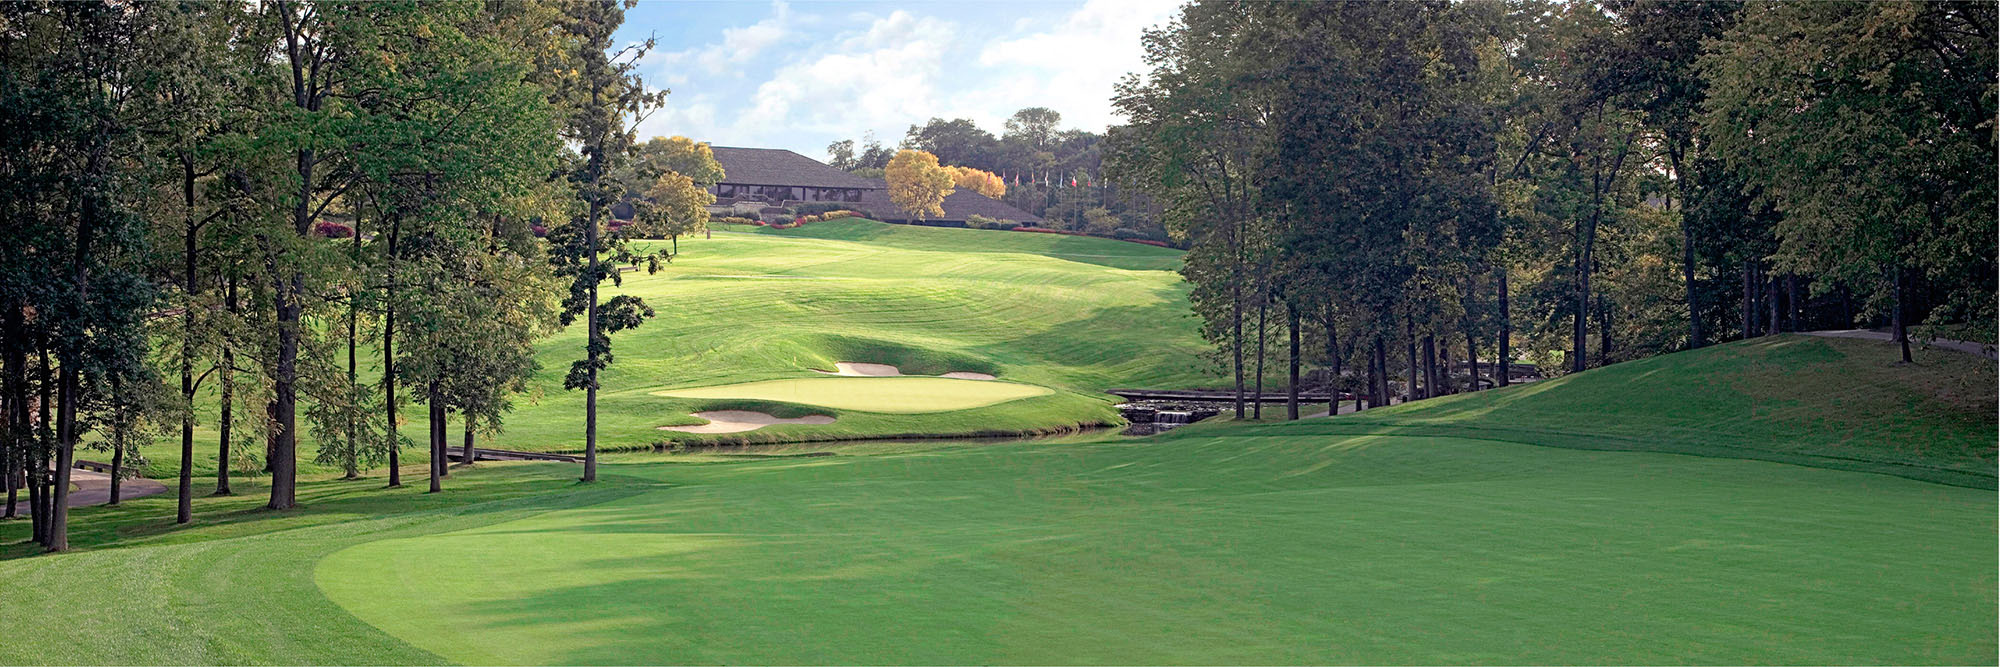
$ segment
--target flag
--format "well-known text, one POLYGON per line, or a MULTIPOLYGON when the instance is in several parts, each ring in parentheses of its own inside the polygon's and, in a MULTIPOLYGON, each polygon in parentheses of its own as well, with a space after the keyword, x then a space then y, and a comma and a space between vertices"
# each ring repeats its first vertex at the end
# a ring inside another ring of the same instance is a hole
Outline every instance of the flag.
POLYGON ((1073 174, 1068 185, 1073 188, 1078 186, 1076 177, 1073 174))

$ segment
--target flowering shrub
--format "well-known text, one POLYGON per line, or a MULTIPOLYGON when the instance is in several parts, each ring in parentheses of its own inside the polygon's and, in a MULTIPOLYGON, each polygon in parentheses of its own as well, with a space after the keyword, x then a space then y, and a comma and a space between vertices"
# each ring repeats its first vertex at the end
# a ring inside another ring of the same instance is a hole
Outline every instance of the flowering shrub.
POLYGON ((762 220, 752 220, 749 224, 756 226, 767 226, 766 222, 762 220))
POLYGON ((1022 226, 1020 227, 1014 227, 1011 231, 1024 232, 1045 233, 1076 236, 1088 236, 1090 235, 1080 231, 1064 230, 1048 228, 1022 226))
POLYGON ((548 233, 548 227, 539 224, 530 226, 531 233, 538 238, 545 238, 548 233))
POLYGON ((352 237, 354 233, 350 226, 340 223, 328 221, 322 221, 315 224, 313 228, 313 234, 318 237, 343 239, 352 237))

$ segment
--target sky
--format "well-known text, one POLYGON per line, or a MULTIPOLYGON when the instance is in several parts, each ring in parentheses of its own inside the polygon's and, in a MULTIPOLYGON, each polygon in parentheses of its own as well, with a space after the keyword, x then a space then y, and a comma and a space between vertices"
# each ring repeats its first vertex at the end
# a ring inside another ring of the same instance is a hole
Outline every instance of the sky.
POLYGON ((640 61, 639 72, 650 86, 671 90, 665 105, 640 122, 639 137, 683 135, 715 145, 782 148, 824 160, 829 142, 861 138, 870 131, 887 146, 898 144, 910 126, 934 118, 968 118, 998 137, 1007 116, 1024 107, 1045 106, 1062 114, 1063 127, 1099 132, 1120 121, 1109 103, 1116 80, 1141 68, 1141 31, 1165 23, 1177 10, 1177 0, 1010 0, 1005 2, 695 1, 644 0, 628 11, 616 39, 622 45, 654 38, 657 45, 640 61))

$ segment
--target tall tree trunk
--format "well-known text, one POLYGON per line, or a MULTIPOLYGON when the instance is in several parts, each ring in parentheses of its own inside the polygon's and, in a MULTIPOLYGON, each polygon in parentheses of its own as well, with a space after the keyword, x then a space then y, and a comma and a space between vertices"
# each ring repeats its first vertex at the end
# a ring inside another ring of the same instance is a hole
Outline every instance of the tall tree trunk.
POLYGON ((32 464, 34 468, 30 483, 38 490, 33 499, 32 511, 37 518, 36 542, 46 546, 49 542, 52 484, 52 458, 58 445, 55 419, 52 412, 55 408, 56 367, 52 361, 48 341, 44 338, 39 345, 38 423, 39 446, 32 464))
POLYGON ((1232 268, 1231 291, 1232 344, 1234 387, 1234 410, 1236 419, 1241 420, 1245 418, 1245 377, 1243 331, 1244 327, 1243 317, 1241 276, 1242 270, 1240 257, 1235 257, 1237 266, 1232 268))
POLYGON ((1766 328, 1766 335, 1775 335, 1780 332, 1781 316, 1778 287, 1778 279, 1774 277, 1766 277, 1764 281, 1765 301, 1767 313, 1766 328))
POLYGON ((1373 354, 1373 367, 1371 371, 1371 390, 1374 394, 1370 401, 1370 408, 1389 405, 1391 401, 1389 397, 1387 357, 1385 340, 1381 334, 1377 333, 1374 337, 1373 354))
MULTIPOLYGON (((234 495, 230 483, 230 451, 234 401, 234 337, 233 328, 226 328, 222 334, 221 363, 219 381, 221 385, 217 471, 217 483, 214 495, 221 496, 234 495)), ((232 275, 227 278, 224 299, 224 306, 233 318, 239 312, 237 300, 237 278, 232 275)))
MULTIPOLYGON (((113 435, 113 454, 111 463, 110 482, 110 494, 107 505, 116 505, 120 503, 121 499, 124 454, 126 447, 126 436, 125 429, 122 425, 125 420, 121 416, 118 420, 121 424, 119 428, 113 435)), ((116 409, 122 412, 124 408, 120 407, 116 409)))
POLYGON ((1413 318, 1406 314, 1405 325, 1405 336, 1407 343, 1407 353, 1408 385, 1406 389, 1404 401, 1411 402, 1420 399, 1419 388, 1420 358, 1418 351, 1418 341, 1414 333, 1413 318))
POLYGON ((434 493, 441 491, 441 479, 444 462, 444 411, 438 385, 434 380, 429 386, 427 394, 427 403, 429 422, 429 492, 434 493))
POLYGON ((1756 263, 1754 259, 1745 259, 1742 269, 1742 324, 1743 338, 1747 340, 1756 337, 1758 329, 1755 290, 1755 283, 1756 263))
POLYGON ((195 217, 195 187, 197 178, 191 154, 185 150, 178 152, 182 170, 183 220, 183 288, 185 297, 180 372, 182 398, 181 441, 181 460, 178 473, 176 524, 190 523, 192 515, 192 460, 194 456, 194 413, 193 406, 195 395, 194 363, 199 283, 197 276, 198 240, 200 226, 195 217))
MULTIPOLYGON (((1253 419, 1261 420, 1261 411, 1264 393, 1265 365, 1265 357, 1267 334, 1266 327, 1267 301, 1260 300, 1257 312, 1255 366, 1256 371, 1253 407, 1253 419)), ((1265 295, 1265 290, 1259 288, 1260 297, 1265 295)))
POLYGON ((1425 398, 1441 395, 1438 371, 1435 339, 1432 334, 1427 333, 1423 337, 1421 345, 1423 356, 1423 375, 1425 386, 1425 398))
POLYGON ((1599 366, 1606 365, 1610 363, 1613 346, 1612 315, 1612 308, 1609 300, 1600 295, 1597 300, 1598 304, 1600 339, 1599 366))
POLYGON ((476 460, 475 435, 475 421, 470 411, 463 414, 463 435, 462 458, 463 465, 470 466, 474 464, 476 460))
POLYGON ((1497 291, 1499 311, 1500 331, 1497 342, 1496 380, 1497 386, 1504 387, 1511 385, 1511 370, 1512 366, 1511 343, 1512 328, 1511 323, 1509 281, 1506 267, 1502 266, 1498 269, 1497 291))
POLYGON ((75 450, 80 435, 77 422, 78 402, 81 398, 80 375, 80 364, 75 358, 66 358, 59 368, 59 397, 57 421, 58 440, 55 452, 54 478, 51 483, 50 517, 46 547, 51 553, 68 550, 68 510, 67 503, 75 450))
POLYGON ((1706 342, 1695 275, 1695 255, 1693 245, 1693 234, 1688 219, 1687 208, 1692 188, 1683 170, 1683 159, 1686 151, 1685 144, 1670 140, 1668 154, 1673 175, 1680 197, 1681 260, 1681 268, 1689 327, 1690 349, 1704 347, 1706 342))
POLYGON ((1288 301, 1286 305, 1289 348, 1288 357, 1287 420, 1295 420, 1299 418, 1300 346, 1300 318, 1296 305, 1288 301))
POLYGON ((1338 351, 1336 319, 1333 306, 1329 303, 1322 307, 1326 339, 1326 354, 1329 361, 1329 374, 1327 383, 1329 416, 1337 416, 1342 382, 1342 358, 1338 351))
MULTIPOLYGON (((360 409, 361 389, 358 384, 358 299, 364 281, 358 279, 353 285, 348 295, 347 330, 347 389, 350 402, 346 409, 345 430, 346 446, 343 457, 344 479, 359 479, 358 462, 358 437, 359 423, 356 412, 360 409)), ((352 248, 353 262, 358 266, 360 262, 362 218, 356 214, 352 248)))
POLYGON ((1892 332, 1894 341, 1899 345, 1902 363, 1911 363, 1913 359, 1907 329, 1905 298, 1905 290, 1906 282, 1905 273, 1900 265, 1893 265, 1890 270, 1892 275, 1892 332))
POLYGON ((590 201, 586 229, 586 241, 590 254, 588 266, 590 278, 586 313, 587 323, 587 349, 588 373, 586 387, 586 442, 582 481, 593 482, 596 477, 596 443, 597 367, 600 326, 597 315, 599 267, 597 225, 599 210, 598 199, 593 196, 590 201))
POLYGON ((7 445, 4 467, 0 469, 0 476, 5 476, 7 497, 4 518, 18 517, 18 504, 20 488, 27 483, 26 469, 32 434, 28 413, 27 360, 26 347, 28 338, 23 330, 25 317, 20 302, 8 302, 0 316, 0 331, 5 331, 5 338, 0 344, 4 348, 6 367, 5 373, 7 445))
POLYGON ((388 270, 385 281, 384 315, 382 339, 383 369, 383 388, 385 399, 385 413, 387 420, 387 441, 389 477, 388 488, 400 488, 400 451, 401 447, 400 430, 397 414, 398 405, 395 392, 398 379, 395 362, 394 351, 396 290, 399 277, 394 270, 400 259, 397 248, 400 229, 400 213, 396 216, 385 220, 388 224, 388 243, 384 263, 388 270))

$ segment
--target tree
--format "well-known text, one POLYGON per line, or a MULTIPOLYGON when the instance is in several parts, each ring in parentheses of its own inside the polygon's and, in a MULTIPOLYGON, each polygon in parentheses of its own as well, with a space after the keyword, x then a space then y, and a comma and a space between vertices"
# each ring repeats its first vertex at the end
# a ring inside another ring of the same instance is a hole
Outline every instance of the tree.
POLYGON ((968 166, 986 170, 997 168, 1000 158, 1000 141, 968 119, 947 120, 932 117, 925 125, 910 127, 900 148, 922 151, 933 154, 944 164, 968 166))
POLYGON ((998 199, 1004 196, 1007 190, 1006 183, 996 174, 976 168, 960 166, 945 167, 951 172, 955 187, 972 191, 991 198, 998 199))
POLYGON ((1739 21, 1698 63, 1709 90, 1700 119, 1702 134, 1725 163, 1756 186, 1779 209, 1777 263, 1783 269, 1827 277, 1815 289, 1854 288, 1874 312, 1886 312, 1906 362, 1910 359, 1906 325, 1927 315, 1911 305, 1915 285, 1926 281, 1942 286, 1945 315, 1986 336, 1993 330, 1995 267, 1989 252, 1996 244, 1995 220, 1996 12, 1990 3, 1760 3, 1746 6, 1739 21))
POLYGON ((709 146, 681 136, 656 138, 636 148, 634 164, 619 175, 640 191, 633 202, 640 234, 669 236, 673 243, 671 254, 678 255, 678 236, 705 231, 709 216, 707 208, 716 198, 707 189, 727 176, 709 146))
POLYGON ((1031 107, 1018 110, 1006 120, 1004 126, 1005 131, 1003 136, 1008 140, 1015 141, 1034 150, 1041 151, 1049 150, 1061 120, 1061 114, 1045 107, 1031 107))
POLYGON ((623 18, 623 10, 613 1, 566 4, 563 28, 569 34, 574 74, 558 78, 553 96, 567 116, 562 131, 564 138, 578 146, 582 154, 567 175, 579 198, 580 209, 566 224, 550 229, 550 254, 557 275, 570 280, 569 291, 562 303, 561 322, 566 326, 581 314, 587 326, 586 357, 573 363, 563 383, 567 390, 585 390, 585 460, 582 481, 596 481, 596 409, 599 373, 611 362, 609 334, 637 326, 655 313, 638 296, 618 295, 600 304, 598 289, 603 280, 620 281, 617 268, 601 261, 607 254, 615 261, 645 261, 650 272, 659 270, 660 255, 633 252, 620 234, 601 235, 605 209, 625 192, 623 185, 607 177, 628 159, 634 142, 630 125, 638 114, 657 106, 667 93, 649 88, 636 73, 639 58, 652 44, 651 40, 612 52, 612 37, 623 18))
POLYGON ((709 216, 708 206, 716 202, 713 194, 695 184, 689 177, 678 172, 670 171, 656 177, 642 199, 635 203, 636 212, 635 219, 641 233, 665 235, 672 239, 672 254, 678 255, 678 236, 705 231, 709 216))
POLYGON ((940 166, 937 156, 923 151, 906 149, 898 152, 886 167, 885 176, 892 201, 905 212, 921 219, 943 214, 942 203, 953 191, 953 173, 940 166))
MULTIPOLYGON (((1146 76, 1129 75, 1117 85, 1114 106, 1132 122, 1115 134, 1108 165, 1116 180, 1161 202, 1167 230, 1192 246, 1180 272, 1195 286, 1192 299, 1195 310, 1204 320, 1204 337, 1225 344, 1235 387, 1235 415, 1244 417, 1244 315, 1250 294, 1247 288, 1260 246, 1270 238, 1261 232, 1261 193, 1253 173, 1269 146, 1267 122, 1274 78, 1267 76, 1273 41, 1264 26, 1278 6, 1192 3, 1173 24, 1144 33, 1146 76)), ((1020 133, 1028 137, 1034 125, 1024 125, 1020 133)))
POLYGON ((855 142, 850 139, 832 142, 828 145, 827 152, 829 156, 828 165, 843 171, 850 171, 858 167, 855 151, 855 142))

